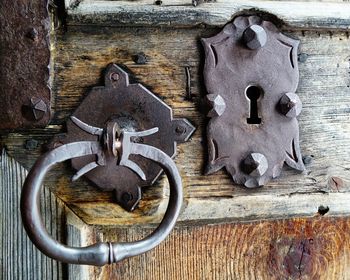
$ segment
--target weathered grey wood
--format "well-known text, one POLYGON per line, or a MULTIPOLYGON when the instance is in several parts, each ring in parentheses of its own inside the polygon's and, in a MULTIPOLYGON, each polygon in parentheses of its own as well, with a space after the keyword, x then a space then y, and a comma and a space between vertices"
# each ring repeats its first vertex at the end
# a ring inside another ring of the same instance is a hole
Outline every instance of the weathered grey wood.
MULTIPOLYGON (((66 227, 67 245, 74 247, 81 247, 85 246, 90 245, 94 243, 90 238, 92 229, 85 224, 71 211, 67 208, 67 223, 66 227)), ((92 279, 92 267, 84 265, 80 265, 68 264, 68 280, 88 280, 92 279)))
POLYGON ((89 0, 77 1, 66 0, 67 15, 67 24, 72 25, 93 24, 111 26, 123 25, 124 26, 167 26, 178 27, 211 26, 215 27, 222 26, 231 20, 234 15, 238 13, 251 13, 253 10, 268 13, 279 19, 279 21, 290 28, 305 29, 335 29, 350 30, 350 7, 349 3, 307 2, 279 1, 252 1, 220 0, 210 3, 203 3, 194 8, 189 1, 178 1, 172 4, 170 0, 159 7, 149 0, 139 1, 93 1, 89 0))
MULTIPOLYGON (((0 270, 1 279, 15 279, 13 280, 28 279, 38 280, 45 279, 65 279, 63 272, 63 266, 55 261, 46 257, 35 248, 27 236, 22 225, 19 206, 20 195, 22 186, 27 173, 25 169, 13 159, 8 156, 4 149, 0 159, 0 246, 1 249, 0 270)), ((45 188, 41 197, 43 218, 48 231, 58 240, 62 240, 63 231, 62 233, 63 215, 62 210, 56 198, 50 191, 45 188)))

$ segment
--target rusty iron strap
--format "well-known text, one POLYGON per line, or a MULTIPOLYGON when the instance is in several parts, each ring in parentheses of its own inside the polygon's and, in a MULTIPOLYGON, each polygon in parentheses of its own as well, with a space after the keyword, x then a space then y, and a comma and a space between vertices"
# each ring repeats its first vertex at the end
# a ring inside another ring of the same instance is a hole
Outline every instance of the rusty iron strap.
POLYGON ((16 1, 8 0, 0 0, 0 81, 1 85, 0 90, 0 129, 14 129, 36 127, 43 127, 48 123, 50 116, 50 89, 48 85, 49 77, 50 53, 50 24, 47 0, 20 0, 16 1))

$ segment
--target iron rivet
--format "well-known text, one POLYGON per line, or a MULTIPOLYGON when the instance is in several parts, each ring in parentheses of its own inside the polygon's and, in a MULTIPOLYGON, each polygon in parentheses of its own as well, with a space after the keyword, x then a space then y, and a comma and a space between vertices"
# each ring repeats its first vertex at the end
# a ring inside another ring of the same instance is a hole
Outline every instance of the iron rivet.
POLYGON ((178 125, 180 126, 178 126, 175 128, 175 132, 178 134, 184 134, 186 132, 186 128, 182 126, 178 125))
POLYGON ((308 56, 309 55, 305 53, 301 53, 299 54, 298 55, 298 61, 301 62, 305 62, 307 60, 308 56))
POLYGON ((25 107, 29 107, 30 113, 32 115, 28 116, 28 117, 37 121, 43 118, 47 111, 47 106, 45 102, 41 99, 40 98, 32 97, 30 100, 30 105, 25 107))
POLYGON ((215 94, 210 94, 206 96, 206 97, 209 104, 212 108, 208 113, 207 115, 208 117, 212 117, 221 116, 224 112, 226 108, 226 104, 224 100, 221 95, 215 94))
POLYGON ((141 53, 136 54, 133 59, 136 64, 143 65, 147 63, 147 55, 146 57, 145 53, 141 52, 141 53))
POLYGON ((254 177, 260 177, 264 175, 268 168, 268 163, 266 158, 263 154, 259 153, 252 153, 247 156, 243 162, 243 166, 242 167, 243 171, 247 174, 254 177))
POLYGON ((112 73, 110 77, 112 81, 116 82, 117 81, 119 80, 120 76, 118 73, 112 73))
POLYGON ((35 150, 38 146, 38 141, 34 139, 29 139, 25 141, 25 148, 28 150, 35 150))
POLYGON ((300 113, 302 109, 302 104, 300 98, 294 93, 285 93, 281 98, 279 102, 279 109, 282 114, 290 118, 294 118, 297 117, 300 113))
POLYGON ((258 25, 251 25, 244 31, 243 36, 243 40, 245 44, 249 49, 254 50, 258 49, 262 47, 266 44, 267 39, 267 35, 266 32, 263 27, 262 27, 258 25))

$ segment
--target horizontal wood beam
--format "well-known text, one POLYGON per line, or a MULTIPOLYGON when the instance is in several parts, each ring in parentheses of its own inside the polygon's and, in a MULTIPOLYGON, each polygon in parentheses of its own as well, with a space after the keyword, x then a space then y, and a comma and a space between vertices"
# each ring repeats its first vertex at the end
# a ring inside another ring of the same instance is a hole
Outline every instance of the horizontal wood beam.
POLYGON ((350 30, 350 5, 346 3, 306 2, 278 1, 251 1, 219 0, 214 3, 202 3, 195 7, 190 3, 177 2, 170 4, 165 4, 158 6, 149 1, 82 1, 73 5, 70 0, 66 0, 67 20, 67 25, 93 25, 116 26, 158 26, 181 27, 205 26, 217 27, 222 26, 233 19, 234 15, 245 13, 264 13, 273 20, 288 29, 333 29, 350 30))
MULTIPOLYGON (((289 32, 290 36, 300 39, 300 80, 297 92, 303 103, 303 111, 299 117, 301 148, 307 171, 304 175, 286 167, 280 176, 262 188, 251 190, 234 185, 229 175, 223 170, 208 176, 202 174, 207 160, 205 132, 207 121, 202 103, 205 94, 202 82, 202 51, 198 38, 207 38, 214 35, 218 30, 201 28, 176 30, 171 28, 102 28, 98 26, 86 28, 77 26, 58 36, 54 78, 55 112, 51 127, 2 135, 0 141, 12 156, 27 168, 38 158, 53 135, 65 131, 63 124, 79 105, 91 87, 103 85, 100 78, 106 66, 111 62, 119 63, 129 69, 135 80, 143 84, 173 108, 175 117, 188 119, 198 128, 189 141, 177 147, 177 155, 175 159, 183 181, 185 201, 180 220, 184 223, 213 223, 234 220, 244 221, 258 219, 270 219, 281 217, 318 215, 318 206, 330 207, 327 215, 350 215, 350 151, 350 83, 349 68, 350 38, 343 32, 333 34, 329 32, 301 31, 289 32), (186 99, 186 75, 185 66, 189 66, 191 71, 191 100, 186 99), (142 51, 146 54, 148 61, 145 65, 136 64, 133 59, 134 55, 142 51), (34 139, 37 143, 36 148, 29 145, 34 139)), ((168 199, 168 183, 163 175, 154 186, 144 189, 139 207, 131 214, 116 204, 112 192, 102 192, 84 177, 72 184, 70 178, 74 173, 68 162, 51 171, 45 183, 80 219, 89 224, 109 225, 156 224, 162 218, 168 199)))
MULTIPOLYGON (((277 196, 273 195, 263 195, 243 196, 223 199, 223 198, 202 199, 196 198, 185 198, 182 211, 178 220, 179 224, 185 225, 194 224, 198 225, 224 223, 238 221, 248 221, 277 219, 298 217, 333 216, 348 216, 350 212, 350 193, 319 193, 311 192, 308 194, 303 193, 297 194, 289 194, 277 196)), ((116 225, 122 228, 137 225, 154 225, 159 223, 164 215, 167 205, 167 199, 163 199, 158 207, 153 209, 153 213, 144 213, 140 214, 138 210, 131 213, 124 212, 121 216, 111 215, 106 217, 103 209, 108 209, 112 213, 118 212, 119 206, 114 203, 99 202, 89 203, 77 203, 71 205, 72 209, 77 211, 85 223, 93 225, 116 225), (99 218, 97 213, 102 213, 99 218)), ((147 201, 152 205, 157 204, 157 201, 147 201)))

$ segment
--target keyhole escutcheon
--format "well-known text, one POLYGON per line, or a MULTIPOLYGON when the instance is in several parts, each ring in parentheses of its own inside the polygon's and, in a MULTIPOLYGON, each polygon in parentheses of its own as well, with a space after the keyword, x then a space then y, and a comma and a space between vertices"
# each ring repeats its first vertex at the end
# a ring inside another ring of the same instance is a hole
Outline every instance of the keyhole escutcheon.
POLYGON ((249 118, 247 118, 247 123, 250 124, 259 124, 261 123, 261 119, 259 116, 258 100, 262 97, 263 93, 263 91, 260 87, 256 86, 248 86, 246 90, 246 97, 249 99, 250 103, 250 107, 249 118))

